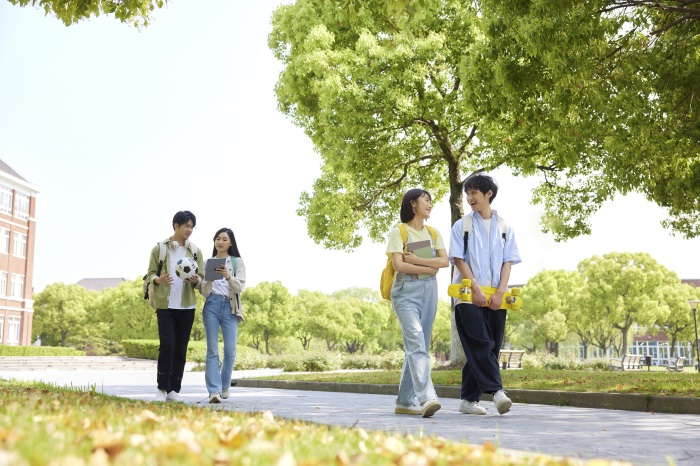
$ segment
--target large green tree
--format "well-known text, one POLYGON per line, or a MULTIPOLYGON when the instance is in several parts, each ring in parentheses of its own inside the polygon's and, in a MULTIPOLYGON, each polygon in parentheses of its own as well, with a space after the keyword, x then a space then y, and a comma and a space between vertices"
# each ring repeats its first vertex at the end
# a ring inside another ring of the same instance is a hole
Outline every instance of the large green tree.
POLYGON ((84 327, 98 321, 95 317, 89 314, 88 310, 92 308, 97 298, 97 292, 87 290, 82 286, 75 284, 54 283, 45 287, 41 292, 34 295, 34 305, 33 332, 42 340, 42 345, 49 346, 66 346, 68 341, 69 337, 80 335, 84 327))
POLYGON ((261 350, 260 346, 264 344, 264 353, 270 355, 270 339, 277 337, 286 337, 290 327, 293 304, 292 296, 287 289, 279 282, 262 282, 255 286, 247 288, 241 295, 242 303, 245 309, 245 324, 246 332, 249 333, 256 349, 261 350))
POLYGON ((694 341, 694 326, 692 313, 689 306, 688 301, 697 297, 697 289, 689 285, 678 282, 673 284, 660 287, 657 291, 657 296, 661 305, 668 308, 663 317, 657 322, 657 326, 666 333, 670 340, 670 357, 676 357, 676 345, 678 341, 694 341))
POLYGON ((558 354, 558 344, 565 339, 569 331, 568 319, 577 305, 581 279, 579 274, 561 270, 541 271, 531 278, 523 289, 522 296, 524 304, 522 312, 523 317, 532 321, 535 341, 544 341, 546 352, 558 354))
POLYGON ((162 8, 169 0, 45 0, 9 0, 9 2, 20 7, 31 6, 42 9, 46 15, 53 15, 68 26, 79 21, 102 15, 112 15, 121 22, 141 26, 148 26, 151 13, 157 8, 162 8))
POLYGON ((669 309, 661 305, 658 299, 657 288, 679 282, 678 277, 645 253, 610 253, 602 256, 594 256, 579 263, 578 270, 585 281, 586 292, 590 300, 588 305, 592 306, 601 311, 605 316, 607 327, 619 330, 622 338, 620 352, 624 355, 627 351, 629 334, 634 323, 647 327, 651 327, 665 318, 669 309))
POLYGON ((96 307, 96 317, 101 322, 106 324, 106 330, 102 336, 110 340, 119 341, 126 339, 158 339, 157 317, 154 310, 149 306, 147 300, 143 299, 143 280, 139 278, 135 280, 123 282, 119 286, 102 290, 98 296, 98 303, 96 307))

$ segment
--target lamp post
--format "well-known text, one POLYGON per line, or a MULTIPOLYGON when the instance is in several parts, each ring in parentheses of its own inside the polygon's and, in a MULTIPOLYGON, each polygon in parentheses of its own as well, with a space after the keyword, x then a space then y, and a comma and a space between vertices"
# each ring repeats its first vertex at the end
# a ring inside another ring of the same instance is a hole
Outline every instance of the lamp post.
POLYGON ((696 338, 695 343, 696 355, 696 359, 695 363, 697 371, 700 372, 700 346, 698 346, 698 334, 697 323, 696 312, 700 303, 700 300, 694 299, 696 300, 690 300, 688 301, 693 312, 695 331, 696 338))

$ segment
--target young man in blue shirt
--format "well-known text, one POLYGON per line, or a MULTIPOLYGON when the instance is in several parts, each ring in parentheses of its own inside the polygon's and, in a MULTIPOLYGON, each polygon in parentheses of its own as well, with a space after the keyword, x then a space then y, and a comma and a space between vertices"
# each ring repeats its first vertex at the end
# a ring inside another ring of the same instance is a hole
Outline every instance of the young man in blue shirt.
POLYGON ((461 283, 463 278, 471 279, 472 303, 456 300, 455 313, 455 323, 467 360, 462 371, 461 401, 459 411, 466 414, 486 414, 487 410, 478 404, 482 393, 492 394, 494 403, 499 413, 504 414, 510 410, 512 403, 503 390, 498 357, 505 331, 506 311, 500 309, 509 278, 512 265, 521 262, 513 231, 490 205, 498 193, 498 186, 490 176, 480 173, 471 176, 465 181, 464 188, 471 211, 453 225, 448 256, 455 267, 453 283, 461 283), (498 289, 488 300, 481 287, 492 287, 498 289), (464 223, 467 216, 471 218, 471 230, 465 235, 464 223))

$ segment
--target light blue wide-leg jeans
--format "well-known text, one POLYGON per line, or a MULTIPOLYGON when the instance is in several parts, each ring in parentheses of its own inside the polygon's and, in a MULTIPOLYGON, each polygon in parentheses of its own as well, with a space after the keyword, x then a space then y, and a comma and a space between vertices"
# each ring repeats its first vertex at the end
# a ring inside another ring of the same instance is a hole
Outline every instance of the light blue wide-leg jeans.
POLYGON ((221 393, 223 389, 230 388, 232 374, 236 353, 238 322, 238 316, 232 314, 229 297, 212 293, 207 297, 202 311, 203 325, 205 330, 207 345, 207 350, 205 368, 205 381, 209 394, 221 393), (223 362, 220 363, 218 341, 219 327, 221 327, 224 346, 224 353, 223 362))
POLYGON ((400 325, 404 344, 405 356, 400 380, 397 404, 404 406, 412 406, 416 397, 421 404, 430 400, 438 400, 431 378, 431 368, 432 364, 429 352, 432 329, 437 309, 437 282, 435 276, 422 279, 417 279, 402 273, 398 273, 391 291, 392 307, 400 325))

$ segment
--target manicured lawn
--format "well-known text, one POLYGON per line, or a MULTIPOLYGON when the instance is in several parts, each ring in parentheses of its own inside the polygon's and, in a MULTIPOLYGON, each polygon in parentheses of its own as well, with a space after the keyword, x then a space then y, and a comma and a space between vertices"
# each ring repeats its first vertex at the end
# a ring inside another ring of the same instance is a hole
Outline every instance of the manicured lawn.
MULTIPOLYGON (((620 372, 616 371, 586 371, 526 369, 524 370, 505 370, 501 372, 505 389, 551 390, 586 392, 630 393, 655 395, 699 397, 700 393, 700 375, 694 371, 675 372, 645 371, 620 372)), ((348 383, 391 384, 399 384, 400 371, 373 371, 366 372, 295 374, 284 374, 265 378, 269 379, 348 383)), ((461 385, 461 370, 434 370, 431 375, 435 385, 461 385)))
MULTIPOLYGON (((499 452, 493 444, 473 445, 450 442, 440 438, 368 432, 362 429, 338 428, 277 419, 270 413, 249 414, 192 406, 145 402, 101 395, 93 391, 71 390, 38 383, 0 380, 0 464, 25 465, 159 465, 164 464, 187 465, 319 465, 323 464, 344 465, 362 464, 383 465, 535 465, 548 466, 573 464, 569 462, 534 454, 530 457, 512 456, 499 452)), ((612 463, 600 461, 595 465, 608 465, 612 463)))

